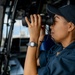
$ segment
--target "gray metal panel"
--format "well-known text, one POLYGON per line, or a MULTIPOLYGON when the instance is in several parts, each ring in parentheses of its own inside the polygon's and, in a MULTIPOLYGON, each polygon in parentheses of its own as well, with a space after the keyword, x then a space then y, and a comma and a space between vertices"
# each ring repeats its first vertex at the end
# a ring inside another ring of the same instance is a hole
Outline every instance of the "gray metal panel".
POLYGON ((6 1, 7 0, 0 0, 0 5, 5 5, 6 1))
POLYGON ((4 13, 4 7, 2 6, 0 6, 0 42, 2 38, 2 33, 3 25, 4 13))

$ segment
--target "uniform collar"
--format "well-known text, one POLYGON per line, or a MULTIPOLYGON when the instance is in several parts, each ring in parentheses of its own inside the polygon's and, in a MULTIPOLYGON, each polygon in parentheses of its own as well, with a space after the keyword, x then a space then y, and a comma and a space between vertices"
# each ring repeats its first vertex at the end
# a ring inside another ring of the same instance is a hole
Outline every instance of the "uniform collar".
POLYGON ((75 48, 75 41, 70 44, 65 48, 63 49, 71 49, 75 48))
POLYGON ((57 50, 54 51, 54 53, 59 52, 65 50, 71 50, 75 48, 75 41, 73 42, 66 47, 64 49, 63 46, 61 44, 57 44, 58 47, 57 50))

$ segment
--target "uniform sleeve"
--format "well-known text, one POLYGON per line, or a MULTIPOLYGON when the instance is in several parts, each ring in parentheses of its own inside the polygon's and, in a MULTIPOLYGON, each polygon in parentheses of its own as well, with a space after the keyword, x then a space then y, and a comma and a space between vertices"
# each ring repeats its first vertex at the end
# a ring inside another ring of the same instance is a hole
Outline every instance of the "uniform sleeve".
POLYGON ((46 65, 47 61, 47 52, 46 51, 42 51, 39 57, 40 68, 41 67, 42 67, 46 65))
POLYGON ((39 57, 39 59, 40 67, 44 67, 47 63, 49 58, 53 56, 53 55, 52 51, 53 53, 53 48, 57 46, 53 46, 49 49, 51 50, 42 51, 39 57))
POLYGON ((50 75, 50 72, 48 66, 44 66, 46 67, 42 67, 40 70, 39 68, 38 75, 50 75))

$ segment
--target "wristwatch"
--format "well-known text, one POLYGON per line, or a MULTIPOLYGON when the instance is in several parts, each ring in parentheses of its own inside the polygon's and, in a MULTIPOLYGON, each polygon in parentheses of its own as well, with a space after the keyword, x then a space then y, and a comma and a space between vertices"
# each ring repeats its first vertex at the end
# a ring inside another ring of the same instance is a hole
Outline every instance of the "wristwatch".
POLYGON ((33 47, 37 47, 38 45, 38 44, 34 42, 30 42, 26 45, 33 47))

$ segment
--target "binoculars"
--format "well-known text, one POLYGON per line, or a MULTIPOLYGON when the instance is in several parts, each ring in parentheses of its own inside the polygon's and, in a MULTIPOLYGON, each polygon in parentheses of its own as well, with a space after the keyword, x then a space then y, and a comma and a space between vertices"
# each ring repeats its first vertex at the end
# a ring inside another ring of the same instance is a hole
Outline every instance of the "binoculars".
MULTIPOLYGON (((46 14, 40 14, 40 15, 42 18, 42 24, 40 25, 53 25, 54 23, 54 14, 50 15, 46 14)), ((22 20, 22 25, 28 27, 28 26, 25 20, 25 16, 22 20)), ((28 16, 27 15, 27 17, 28 17, 28 16)), ((30 19, 29 18, 29 20, 30 20, 30 19)))

